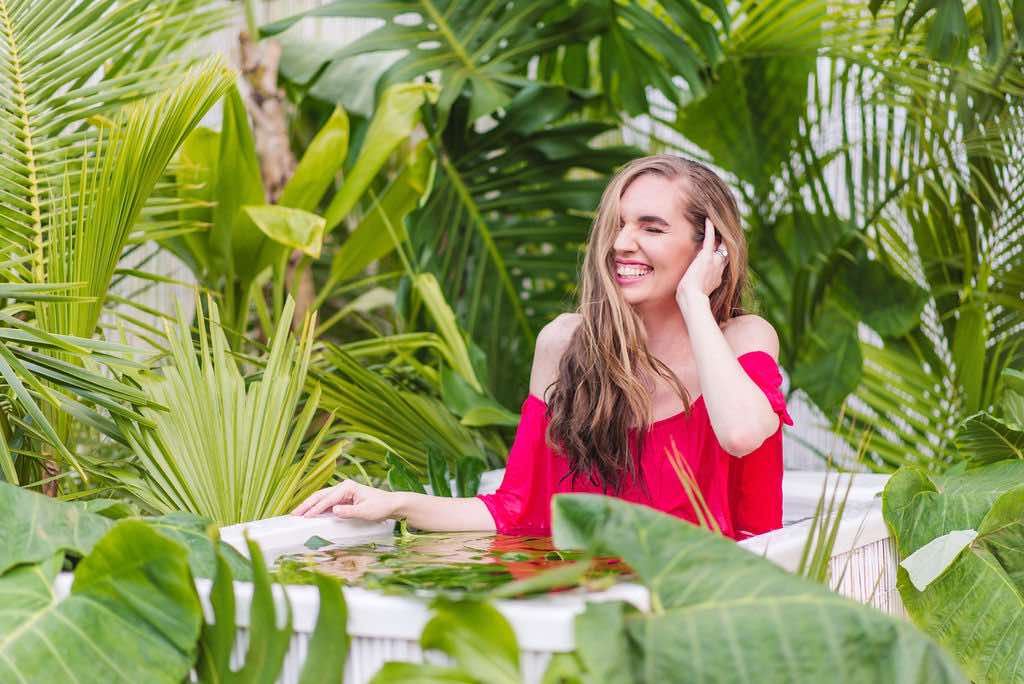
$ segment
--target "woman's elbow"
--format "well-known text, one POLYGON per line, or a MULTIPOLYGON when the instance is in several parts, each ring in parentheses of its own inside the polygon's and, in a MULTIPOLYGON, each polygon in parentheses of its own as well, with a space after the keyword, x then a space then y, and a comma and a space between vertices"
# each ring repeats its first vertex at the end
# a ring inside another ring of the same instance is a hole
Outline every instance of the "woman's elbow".
POLYGON ((735 457, 743 457, 757 450, 770 437, 776 433, 781 423, 778 415, 773 412, 771 420, 773 425, 768 424, 756 426, 751 426, 742 430, 738 430, 720 440, 720 444, 725 452, 735 457))

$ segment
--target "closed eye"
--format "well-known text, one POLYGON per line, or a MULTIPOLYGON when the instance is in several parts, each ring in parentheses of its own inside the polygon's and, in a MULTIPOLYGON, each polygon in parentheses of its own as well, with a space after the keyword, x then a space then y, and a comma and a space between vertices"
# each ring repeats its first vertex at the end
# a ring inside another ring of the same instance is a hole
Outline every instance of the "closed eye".
POLYGON ((651 227, 647 227, 646 226, 645 231, 655 233, 664 233, 665 231, 659 228, 651 227))

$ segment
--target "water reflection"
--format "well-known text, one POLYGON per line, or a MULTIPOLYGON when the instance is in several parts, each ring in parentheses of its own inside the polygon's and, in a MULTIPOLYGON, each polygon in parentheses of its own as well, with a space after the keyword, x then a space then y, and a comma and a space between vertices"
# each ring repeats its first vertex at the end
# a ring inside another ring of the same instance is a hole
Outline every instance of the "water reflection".
MULTIPOLYGON (((443 591, 471 595, 482 594, 515 581, 533 578, 544 571, 579 562, 587 557, 582 552, 556 550, 550 537, 535 537, 473 533, 436 533, 396 536, 391 539, 353 546, 328 546, 305 553, 288 555, 278 559, 278 574, 283 582, 309 581, 308 571, 313 571, 337 577, 348 584, 368 587, 395 593, 408 593, 422 591, 443 591)), ((619 579, 633 578, 631 570, 618 558, 597 558, 591 560, 587 571, 566 586, 564 582, 549 587, 542 581, 538 587, 548 591, 582 586, 589 589, 605 588, 619 579)))

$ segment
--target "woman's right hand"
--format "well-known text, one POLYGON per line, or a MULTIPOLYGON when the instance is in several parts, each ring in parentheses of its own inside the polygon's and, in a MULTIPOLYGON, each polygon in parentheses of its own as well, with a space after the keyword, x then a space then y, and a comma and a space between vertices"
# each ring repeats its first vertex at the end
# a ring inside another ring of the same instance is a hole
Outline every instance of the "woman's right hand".
POLYGON ((376 522, 395 516, 400 502, 398 493, 381 490, 349 480, 345 480, 339 484, 315 492, 293 510, 291 514, 307 517, 318 515, 329 510, 339 518, 349 518, 376 522))

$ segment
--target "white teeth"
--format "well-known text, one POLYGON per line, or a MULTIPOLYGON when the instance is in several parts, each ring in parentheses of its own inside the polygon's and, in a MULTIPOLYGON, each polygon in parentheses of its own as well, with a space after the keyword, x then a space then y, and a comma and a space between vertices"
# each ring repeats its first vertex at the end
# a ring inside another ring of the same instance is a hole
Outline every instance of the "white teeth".
POLYGON ((640 266, 631 266, 619 265, 617 268, 617 275, 624 277, 637 277, 645 275, 653 270, 649 268, 640 266))

